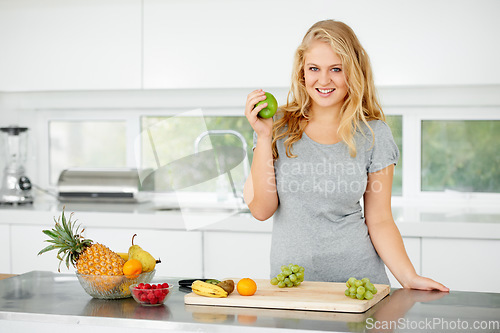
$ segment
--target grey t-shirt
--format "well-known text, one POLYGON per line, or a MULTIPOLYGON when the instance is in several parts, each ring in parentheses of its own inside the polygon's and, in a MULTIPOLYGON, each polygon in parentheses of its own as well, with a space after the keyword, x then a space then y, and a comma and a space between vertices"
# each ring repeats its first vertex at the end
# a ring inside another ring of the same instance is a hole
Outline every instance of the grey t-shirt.
POLYGON ((321 144, 312 140, 304 133, 301 139, 293 144, 292 153, 298 156, 290 159, 286 155, 283 139, 277 142, 279 157, 274 164, 279 202, 279 206, 273 217, 273 227, 271 253, 271 277, 275 276, 281 271, 279 267, 291 263, 303 266, 306 272, 305 279, 311 281, 345 282, 349 277, 353 276, 359 279, 367 277, 374 283, 389 284, 384 264, 372 245, 360 203, 366 188, 368 173, 376 172, 398 161, 399 151, 388 125, 382 121, 376 120, 368 122, 375 135, 374 143, 369 129, 362 123, 360 127, 365 136, 358 131, 355 135, 357 154, 355 158, 350 157, 348 146, 343 142, 332 144, 321 144))

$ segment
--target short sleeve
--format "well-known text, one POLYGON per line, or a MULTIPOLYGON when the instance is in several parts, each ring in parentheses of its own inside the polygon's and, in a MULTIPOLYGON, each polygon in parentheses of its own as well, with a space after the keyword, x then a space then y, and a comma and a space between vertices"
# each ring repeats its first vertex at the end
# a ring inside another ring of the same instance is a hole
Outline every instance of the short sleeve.
POLYGON ((375 121, 371 127, 374 132, 375 140, 371 153, 370 160, 368 166, 368 173, 376 172, 381 170, 392 164, 397 164, 400 155, 398 147, 395 142, 391 131, 388 125, 382 121, 375 121))

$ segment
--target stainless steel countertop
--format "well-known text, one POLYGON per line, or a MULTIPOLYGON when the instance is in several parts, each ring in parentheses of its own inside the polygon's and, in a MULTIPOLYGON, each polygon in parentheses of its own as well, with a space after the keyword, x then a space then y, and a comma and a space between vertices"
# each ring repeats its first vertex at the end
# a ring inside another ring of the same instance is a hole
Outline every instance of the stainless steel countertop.
MULTIPOLYGON (((390 295, 365 313, 349 313, 279 310, 204 306, 189 306, 184 304, 185 292, 176 287, 172 295, 162 307, 144 307, 138 304, 131 298, 119 300, 104 300, 94 299, 85 293, 75 276, 71 274, 62 274, 40 271, 34 271, 0 281, 0 328, 9 321, 24 322, 59 323, 108 327, 147 328, 196 331, 238 332, 261 331, 265 328, 294 332, 313 331, 359 332, 369 328, 395 327, 402 331, 448 331, 453 332, 460 331, 456 325, 467 325, 469 329, 463 331, 471 331, 474 324, 498 326, 481 331, 488 332, 500 332, 500 294, 490 293, 456 292, 445 293, 399 289, 393 289, 390 295)), ((167 278, 155 277, 153 282, 177 282, 180 278, 167 278)))

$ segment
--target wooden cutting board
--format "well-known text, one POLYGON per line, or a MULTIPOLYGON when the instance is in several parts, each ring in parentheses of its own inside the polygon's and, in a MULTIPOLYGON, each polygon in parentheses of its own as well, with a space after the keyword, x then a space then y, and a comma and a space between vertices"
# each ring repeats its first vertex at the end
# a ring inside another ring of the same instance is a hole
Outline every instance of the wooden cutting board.
MULTIPOLYGON (((270 284, 269 279, 259 279, 254 281, 257 283, 257 292, 252 296, 240 296, 236 290, 226 298, 217 298, 205 297, 190 293, 184 296, 185 304, 194 305, 205 305, 239 307, 266 308, 281 309, 327 311, 342 312, 350 312, 357 313, 366 311, 388 295, 390 291, 390 285, 374 284, 378 291, 371 300, 359 300, 348 297, 344 294, 346 287, 345 283, 319 282, 307 281, 303 282, 300 286, 291 288, 279 288, 270 284)), ((233 279, 236 285, 239 280, 233 279)))

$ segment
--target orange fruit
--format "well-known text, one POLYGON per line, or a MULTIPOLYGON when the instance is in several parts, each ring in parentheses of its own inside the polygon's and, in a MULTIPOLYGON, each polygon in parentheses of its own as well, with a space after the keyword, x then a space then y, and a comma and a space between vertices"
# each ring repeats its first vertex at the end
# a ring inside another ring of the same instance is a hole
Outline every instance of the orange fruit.
POLYGON ((249 325, 254 324, 257 320, 258 319, 257 316, 251 315, 243 315, 239 314, 237 318, 238 322, 241 324, 249 325))
POLYGON ((254 295, 257 289, 257 287, 256 282, 249 278, 242 278, 238 283, 236 288, 239 294, 243 296, 249 296, 254 295))
POLYGON ((140 261, 136 259, 131 259, 127 261, 126 261, 123 267, 123 272, 127 277, 128 278, 134 279, 138 277, 138 275, 142 273, 142 265, 140 261))

